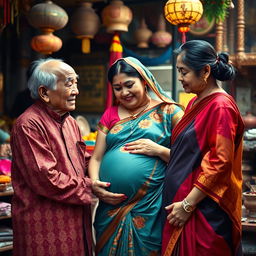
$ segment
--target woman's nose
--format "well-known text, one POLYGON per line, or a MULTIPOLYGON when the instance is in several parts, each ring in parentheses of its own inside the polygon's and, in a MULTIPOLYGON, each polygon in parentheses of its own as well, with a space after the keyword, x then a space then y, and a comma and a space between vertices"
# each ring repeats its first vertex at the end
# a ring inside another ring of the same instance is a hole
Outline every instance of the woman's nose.
POLYGON ((178 75, 178 79, 177 77, 178 81, 182 81, 183 79, 181 74, 179 72, 178 75))
POLYGON ((126 95, 129 94, 129 90, 127 88, 123 88, 122 91, 122 95, 126 95))

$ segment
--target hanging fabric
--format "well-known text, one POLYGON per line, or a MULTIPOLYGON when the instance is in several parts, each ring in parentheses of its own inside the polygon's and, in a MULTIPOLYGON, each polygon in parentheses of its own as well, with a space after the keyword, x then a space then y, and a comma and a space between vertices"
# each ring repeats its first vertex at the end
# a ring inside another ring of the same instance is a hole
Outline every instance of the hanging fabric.
POLYGON ((159 65, 164 64, 171 60, 172 54, 172 48, 171 46, 163 53, 159 56, 157 57, 151 57, 141 56, 136 53, 133 51, 123 46, 124 53, 125 57, 129 57, 128 56, 136 58, 146 66, 155 66, 159 65))
MULTIPOLYGON (((112 42, 110 48, 110 52, 109 67, 118 59, 123 57, 123 48, 120 41, 119 34, 116 32, 113 37, 112 40, 112 42)), ((111 107, 113 103, 112 88, 111 83, 108 82, 107 85, 106 101, 105 108, 111 107)))

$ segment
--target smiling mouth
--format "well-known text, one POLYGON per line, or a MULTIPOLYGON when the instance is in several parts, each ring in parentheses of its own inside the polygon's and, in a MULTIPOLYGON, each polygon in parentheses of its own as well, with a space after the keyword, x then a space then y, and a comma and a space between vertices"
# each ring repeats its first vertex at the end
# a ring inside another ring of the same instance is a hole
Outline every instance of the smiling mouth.
POLYGON ((131 101, 133 98, 133 96, 131 96, 123 98, 123 100, 127 101, 131 101))

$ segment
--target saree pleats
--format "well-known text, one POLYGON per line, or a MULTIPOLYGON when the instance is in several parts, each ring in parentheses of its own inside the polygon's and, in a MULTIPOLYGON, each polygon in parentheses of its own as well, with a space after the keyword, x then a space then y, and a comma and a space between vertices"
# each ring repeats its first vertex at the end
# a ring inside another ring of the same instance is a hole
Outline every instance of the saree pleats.
POLYGON ((242 139, 244 126, 238 109, 231 96, 224 93, 215 93, 202 100, 199 104, 185 112, 183 119, 178 123, 173 132, 171 151, 171 159, 167 168, 163 194, 164 206, 168 205, 174 202, 181 201, 185 198, 195 185, 208 196, 198 204, 196 209, 191 216, 182 229, 174 229, 166 220, 167 213, 163 209, 163 216, 164 226, 162 254, 166 256, 174 255, 178 244, 179 251, 177 255, 182 256, 190 256, 203 255, 220 256, 239 255, 239 250, 241 235, 241 195, 242 177, 241 173, 242 139))

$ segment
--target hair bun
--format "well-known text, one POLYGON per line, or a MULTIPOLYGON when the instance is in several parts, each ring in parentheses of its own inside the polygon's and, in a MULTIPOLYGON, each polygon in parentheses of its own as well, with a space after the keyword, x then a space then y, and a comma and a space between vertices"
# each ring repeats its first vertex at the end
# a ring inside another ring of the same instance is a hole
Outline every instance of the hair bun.
POLYGON ((218 61, 220 61, 226 64, 228 64, 229 60, 229 55, 227 53, 223 52, 221 52, 220 54, 219 52, 217 59, 218 57, 218 61))

